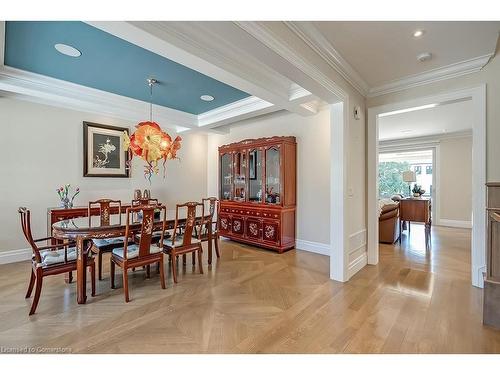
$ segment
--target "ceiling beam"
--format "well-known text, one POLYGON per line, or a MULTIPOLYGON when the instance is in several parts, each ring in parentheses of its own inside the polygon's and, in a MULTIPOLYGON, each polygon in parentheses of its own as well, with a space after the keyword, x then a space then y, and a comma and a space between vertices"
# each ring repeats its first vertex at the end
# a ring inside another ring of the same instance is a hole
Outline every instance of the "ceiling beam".
POLYGON ((282 60, 274 60, 273 67, 278 70, 283 71, 288 70, 293 78, 293 80, 313 94, 328 103, 335 103, 344 100, 347 96, 346 91, 323 70, 319 65, 323 62, 322 58, 313 61, 310 55, 298 51, 295 43, 273 31, 273 28, 288 30, 288 36, 296 37, 296 41, 300 42, 300 38, 294 34, 290 34, 290 30, 283 22, 265 22, 243 21, 245 22, 234 22, 237 25, 279 56, 282 60))
POLYGON ((285 21, 286 26, 299 37, 320 56, 349 83, 362 95, 366 96, 370 88, 368 84, 361 76, 340 54, 334 47, 314 25, 312 22, 300 21, 285 21))

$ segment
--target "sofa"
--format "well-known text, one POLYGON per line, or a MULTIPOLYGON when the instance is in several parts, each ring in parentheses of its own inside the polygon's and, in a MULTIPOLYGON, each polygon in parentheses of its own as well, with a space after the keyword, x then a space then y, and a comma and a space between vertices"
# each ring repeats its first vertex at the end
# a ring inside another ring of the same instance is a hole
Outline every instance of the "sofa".
POLYGON ((380 212, 379 217, 379 242, 392 244, 398 240, 400 235, 399 205, 399 201, 395 201, 391 199, 389 200, 383 200, 379 201, 380 212))

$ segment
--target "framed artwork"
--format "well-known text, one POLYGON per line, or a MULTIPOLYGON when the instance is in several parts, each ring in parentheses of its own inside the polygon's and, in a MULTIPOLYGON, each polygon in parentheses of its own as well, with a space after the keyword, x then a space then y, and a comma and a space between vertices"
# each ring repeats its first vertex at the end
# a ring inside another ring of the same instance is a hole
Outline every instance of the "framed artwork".
POLYGON ((87 122, 83 122, 83 177, 124 177, 126 178, 130 176, 129 168, 126 167, 127 153, 124 149, 124 132, 130 129, 118 127, 87 122))
POLYGON ((252 180, 256 180, 257 178, 256 174, 257 168, 257 150, 254 150, 249 152, 249 179, 252 180))

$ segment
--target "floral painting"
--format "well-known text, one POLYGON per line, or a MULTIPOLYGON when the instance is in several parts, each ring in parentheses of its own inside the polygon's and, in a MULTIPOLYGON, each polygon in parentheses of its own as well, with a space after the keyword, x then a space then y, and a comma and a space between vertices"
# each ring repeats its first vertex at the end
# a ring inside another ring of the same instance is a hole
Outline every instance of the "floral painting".
POLYGON ((84 177, 129 177, 129 170, 126 163, 127 159, 126 151, 123 146, 124 142, 124 131, 128 131, 128 129, 106 125, 84 122, 84 177))

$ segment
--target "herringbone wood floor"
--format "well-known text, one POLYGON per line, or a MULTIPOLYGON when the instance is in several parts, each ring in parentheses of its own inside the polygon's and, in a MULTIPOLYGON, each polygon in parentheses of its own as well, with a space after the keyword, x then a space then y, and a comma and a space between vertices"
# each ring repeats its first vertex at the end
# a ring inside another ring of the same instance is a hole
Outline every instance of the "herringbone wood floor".
POLYGON ((98 283, 98 296, 84 305, 76 305, 75 284, 65 284, 61 276, 46 279, 37 314, 28 318, 30 300, 23 299, 29 275, 29 263, 19 263, 0 266, 0 346, 11 348, 28 346, 70 348, 71 352, 98 353, 358 353, 451 353, 500 353, 500 332, 481 326, 482 291, 470 286, 470 231, 450 228, 433 228, 433 242, 431 251, 424 251, 422 227, 414 225, 410 241, 404 240, 402 247, 381 245, 380 265, 366 267, 346 284, 328 280, 329 259, 325 256, 294 250, 281 255, 222 240, 222 258, 210 268, 206 264, 204 276, 192 270, 189 260, 184 272, 180 272, 179 283, 174 286, 167 266, 167 289, 161 291, 157 274, 145 281, 143 271, 137 271, 130 276, 131 303, 125 304, 119 277, 117 284, 120 289, 110 290, 107 266, 104 280, 98 283))

